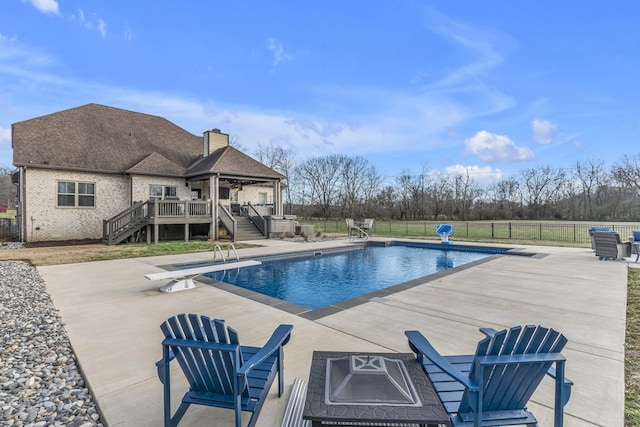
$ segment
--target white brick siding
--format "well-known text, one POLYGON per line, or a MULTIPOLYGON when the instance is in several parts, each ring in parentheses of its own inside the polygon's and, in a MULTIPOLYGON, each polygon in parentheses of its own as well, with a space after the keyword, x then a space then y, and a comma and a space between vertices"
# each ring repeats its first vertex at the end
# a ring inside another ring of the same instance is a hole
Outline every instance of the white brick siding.
POLYGON ((172 186, 176 187, 178 197, 183 200, 190 200, 190 187, 186 187, 184 179, 176 178, 87 173, 49 170, 27 168, 24 175, 25 183, 25 198, 24 237, 26 241, 47 241, 81 239, 101 239, 103 231, 103 220, 108 219, 132 205, 131 193, 134 201, 145 201, 149 199, 149 184, 172 186), (95 184, 95 207, 57 207, 57 181, 91 182, 95 184))
POLYGON ((132 176, 132 193, 133 201, 144 201, 149 200, 149 185, 154 185, 171 186, 176 187, 176 195, 181 200, 191 200, 191 187, 186 187, 184 178, 174 178, 151 176, 132 176))
POLYGON ((27 241, 39 241, 81 239, 102 239, 102 221, 109 218, 129 206, 129 176, 57 171, 27 168, 24 175, 25 181, 25 225, 24 236, 27 241), (95 183, 95 207, 57 207, 57 181, 91 182, 95 183))

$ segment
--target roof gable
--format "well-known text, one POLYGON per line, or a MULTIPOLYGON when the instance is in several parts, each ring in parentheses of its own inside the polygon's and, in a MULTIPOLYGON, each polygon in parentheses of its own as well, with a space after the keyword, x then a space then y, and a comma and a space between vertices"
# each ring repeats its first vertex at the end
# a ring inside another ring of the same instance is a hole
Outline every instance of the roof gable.
POLYGON ((185 173, 185 168, 157 153, 152 153, 139 162, 135 164, 130 168, 126 170, 127 173, 145 175, 156 175, 181 177, 185 173))

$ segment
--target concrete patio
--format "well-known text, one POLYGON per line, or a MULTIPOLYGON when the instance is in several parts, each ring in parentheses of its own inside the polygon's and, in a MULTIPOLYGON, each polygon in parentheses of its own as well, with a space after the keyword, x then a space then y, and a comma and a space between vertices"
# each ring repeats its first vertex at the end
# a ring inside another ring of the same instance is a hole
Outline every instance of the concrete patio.
MULTIPOLYGON (((442 354, 469 354, 482 336, 477 328, 487 326, 500 329, 520 324, 533 323, 555 328, 566 335, 570 342, 563 352, 567 358, 567 376, 575 383, 571 398, 565 410, 565 426, 623 426, 624 384, 624 352, 627 262, 597 260, 590 249, 518 246, 541 256, 496 256, 487 262, 448 274, 409 289, 313 320, 204 284, 186 292, 162 293, 157 290, 162 283, 146 281, 144 274, 164 271, 158 266, 211 260, 212 253, 142 258, 39 267, 55 305, 59 309, 81 366, 107 426, 162 426, 162 388, 153 365, 161 356, 162 335, 158 325, 177 313, 196 313, 224 319, 239 332, 243 344, 262 345, 279 323, 294 324, 292 339, 285 349, 286 394, 278 400, 275 385, 258 421, 259 426, 279 426, 286 406, 289 389, 295 377, 308 378, 312 352, 316 350, 389 352, 410 352, 403 331, 416 328, 424 333, 442 354)), ((277 240, 259 241, 264 247, 238 250, 242 258, 289 251, 312 250, 350 244, 347 240, 312 243, 289 243, 277 240)), ((233 425, 233 411, 191 406, 182 422, 182 426, 233 425)), ((544 427, 552 425, 553 382, 545 380, 535 395, 530 407, 544 427)), ((175 404, 185 389, 176 387, 175 404)))

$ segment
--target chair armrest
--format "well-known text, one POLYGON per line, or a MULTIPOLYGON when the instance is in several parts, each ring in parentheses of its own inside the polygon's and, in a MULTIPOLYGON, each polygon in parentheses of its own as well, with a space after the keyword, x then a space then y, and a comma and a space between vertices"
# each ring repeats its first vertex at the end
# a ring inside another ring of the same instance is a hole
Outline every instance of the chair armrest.
POLYGON ((237 375, 245 376, 252 368, 261 363, 277 351, 289 341, 293 327, 292 325, 279 325, 265 345, 248 360, 247 360, 237 372, 237 375))
POLYGON ((411 349, 415 352, 419 360, 421 359, 420 355, 425 357, 446 373, 462 384, 471 391, 476 391, 479 389, 477 384, 473 383, 468 376, 457 369, 441 355, 437 351, 423 335, 418 331, 405 331, 405 335, 407 336, 411 349))
POLYGON ((498 331, 492 328, 484 327, 479 329, 486 337, 493 338, 498 331))
MULTIPOLYGON (((160 380, 160 381, 164 383, 164 377, 165 379, 164 372, 165 363, 164 358, 156 362, 157 374, 160 380)), ((175 360, 175 355, 173 351, 169 349, 169 357, 167 362, 167 366, 174 358, 175 360)))
MULTIPOLYGON (((570 397, 573 384, 571 380, 566 377, 563 378, 564 396, 564 402, 562 402, 563 407, 567 403, 570 397)), ((556 380, 556 370, 554 366, 550 367, 546 374, 552 378, 552 379, 556 380)))

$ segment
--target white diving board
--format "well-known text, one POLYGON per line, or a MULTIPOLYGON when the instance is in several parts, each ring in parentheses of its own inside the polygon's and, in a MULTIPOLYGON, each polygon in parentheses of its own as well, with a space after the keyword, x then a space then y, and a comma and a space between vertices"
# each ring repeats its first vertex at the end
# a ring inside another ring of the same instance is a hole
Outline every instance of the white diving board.
POLYGON ((145 278, 152 281, 161 280, 166 280, 171 279, 172 281, 161 287, 159 291, 166 292, 173 292, 190 289, 194 288, 193 278, 203 274, 214 272, 241 268, 263 264, 260 261, 252 260, 214 264, 209 266, 181 269, 181 270, 168 271, 157 273, 146 274, 145 278))

